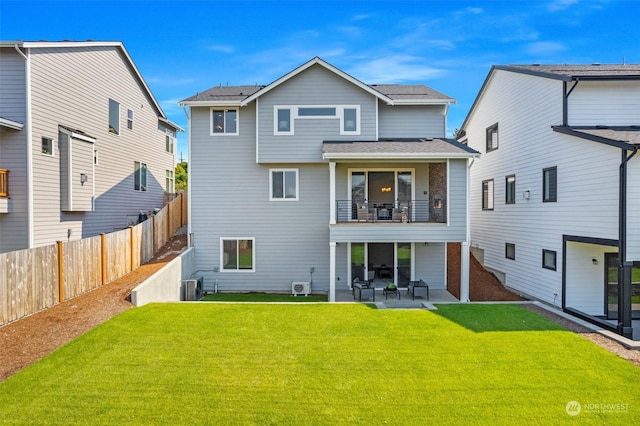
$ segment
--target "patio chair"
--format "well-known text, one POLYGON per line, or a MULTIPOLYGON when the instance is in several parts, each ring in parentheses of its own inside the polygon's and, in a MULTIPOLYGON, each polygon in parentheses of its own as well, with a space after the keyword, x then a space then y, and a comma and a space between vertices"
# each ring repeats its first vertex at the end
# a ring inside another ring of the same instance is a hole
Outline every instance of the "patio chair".
POLYGON ((369 222, 370 220, 370 213, 368 205, 368 203, 358 203, 357 206, 357 218, 358 222, 369 222))
POLYGON ((408 293, 412 295, 412 300, 415 300, 416 295, 421 298, 420 294, 426 295, 426 299, 429 300, 429 288, 428 284, 421 279, 417 281, 409 281, 407 289, 408 293))

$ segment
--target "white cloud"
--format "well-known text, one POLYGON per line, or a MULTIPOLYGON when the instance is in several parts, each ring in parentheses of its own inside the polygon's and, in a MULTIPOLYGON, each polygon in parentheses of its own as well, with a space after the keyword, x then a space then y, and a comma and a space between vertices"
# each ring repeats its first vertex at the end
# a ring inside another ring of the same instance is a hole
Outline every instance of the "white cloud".
POLYGON ((526 45, 526 50, 529 54, 534 55, 550 54, 566 50, 566 46, 562 43, 545 41, 540 41, 542 42, 537 42, 526 45))
POLYGON ((353 21, 358 21, 367 19, 371 17, 371 15, 369 14, 357 14, 359 15, 355 15, 350 19, 353 21))
POLYGON ((578 0, 554 0, 547 5, 547 9, 552 12, 563 11, 575 5, 580 1, 578 0))
POLYGON ((421 81, 441 77, 446 73, 446 70, 435 68, 427 64, 423 58, 405 55, 393 55, 365 61, 361 61, 354 67, 350 68, 347 72, 362 81, 368 84, 381 83, 396 83, 412 81, 421 81))
POLYGON ((234 53, 235 49, 234 50, 233 46, 227 45, 211 45, 206 47, 208 48, 206 49, 213 51, 224 53, 234 53))

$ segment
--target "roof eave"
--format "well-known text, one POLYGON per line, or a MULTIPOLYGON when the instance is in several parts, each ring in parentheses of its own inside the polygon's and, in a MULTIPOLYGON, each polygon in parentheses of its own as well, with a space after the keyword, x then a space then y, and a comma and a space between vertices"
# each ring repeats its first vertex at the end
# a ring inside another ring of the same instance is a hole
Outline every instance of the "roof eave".
POLYGON ((205 101, 181 101, 177 104, 180 106, 193 106, 204 107, 208 106, 213 107, 236 107, 245 106, 247 105, 242 105, 242 101, 234 100, 224 100, 216 101, 209 100, 205 101))
POLYGON ((599 143, 607 145, 626 150, 633 150, 638 148, 634 144, 628 143, 624 141, 616 140, 596 135, 594 135, 579 131, 566 126, 552 126, 553 131, 564 134, 599 143))
POLYGON ((393 101, 395 106, 404 105, 442 105, 455 104, 457 100, 453 99, 397 99, 393 101))
POLYGON ((180 132, 184 132, 185 130, 181 127, 175 123, 174 123, 168 119, 161 117, 159 117, 159 121, 160 121, 180 132))
POLYGON ((24 124, 19 122, 14 121, 9 119, 3 118, 0 117, 0 127, 2 127, 15 130, 21 130, 24 128, 24 124))
POLYGON ((420 160, 443 159, 475 158, 479 157, 480 153, 433 153, 429 154, 419 153, 382 153, 323 153, 323 159, 328 160, 420 160))

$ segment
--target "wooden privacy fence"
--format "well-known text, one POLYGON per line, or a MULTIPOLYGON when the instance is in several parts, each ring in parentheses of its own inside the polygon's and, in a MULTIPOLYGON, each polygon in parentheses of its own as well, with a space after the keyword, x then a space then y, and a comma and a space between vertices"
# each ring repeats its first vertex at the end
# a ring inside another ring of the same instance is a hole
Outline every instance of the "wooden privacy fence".
POLYGON ((13 321, 65 301, 109 283, 129 273, 148 261, 181 227, 187 224, 187 194, 181 193, 154 216, 139 224, 122 230, 89 238, 0 254, 0 325, 13 321))

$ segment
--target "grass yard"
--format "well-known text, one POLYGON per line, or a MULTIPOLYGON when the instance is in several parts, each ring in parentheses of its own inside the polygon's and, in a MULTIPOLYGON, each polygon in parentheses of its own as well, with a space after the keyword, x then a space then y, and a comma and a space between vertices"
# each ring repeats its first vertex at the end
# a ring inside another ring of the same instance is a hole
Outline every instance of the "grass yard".
POLYGON ((540 316, 514 305, 439 305, 439 311, 411 310, 378 310, 363 304, 201 304, 153 304, 127 311, 81 337, 0 384, 0 424, 301 424, 640 424, 640 369, 540 316), (575 416, 568 415, 566 407, 572 400, 580 403, 581 411, 575 416))
POLYGON ((289 294, 261 293, 218 293, 214 294, 209 294, 200 300, 205 301, 230 302, 256 302, 289 303, 320 302, 327 302, 327 296, 325 295, 293 296, 289 294))

